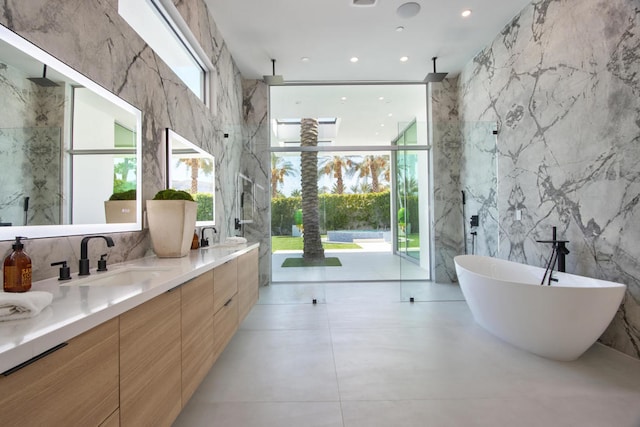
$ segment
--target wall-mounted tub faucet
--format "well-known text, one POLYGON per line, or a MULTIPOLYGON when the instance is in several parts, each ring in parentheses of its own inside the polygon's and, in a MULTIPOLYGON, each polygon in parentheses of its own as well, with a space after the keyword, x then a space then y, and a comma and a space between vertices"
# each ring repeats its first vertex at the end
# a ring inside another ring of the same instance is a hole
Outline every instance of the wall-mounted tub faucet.
POLYGON ((217 231, 215 227, 211 226, 206 226, 201 228, 201 234, 200 247, 205 247, 209 246, 209 239, 204 237, 204 233, 206 229, 210 229, 212 230, 214 234, 218 232, 217 231))
MULTIPOLYGON (((79 276, 90 275, 90 263, 88 257, 88 240, 95 238, 101 238, 105 240, 108 247, 112 247, 115 245, 111 237, 98 235, 84 237, 81 241, 81 256, 79 262, 79 276)), ((105 264, 105 270, 106 268, 106 262, 105 264)))

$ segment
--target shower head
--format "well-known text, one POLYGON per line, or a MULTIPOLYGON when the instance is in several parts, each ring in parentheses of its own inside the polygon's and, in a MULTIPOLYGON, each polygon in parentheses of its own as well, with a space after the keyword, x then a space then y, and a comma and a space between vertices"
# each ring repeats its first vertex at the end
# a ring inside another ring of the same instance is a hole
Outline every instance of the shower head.
POLYGON ((275 72, 275 64, 276 60, 275 59, 271 59, 272 65, 272 75, 264 75, 263 78, 264 82, 269 85, 282 85, 284 82, 283 77, 280 75, 276 75, 275 72))
POLYGON ((437 57, 433 57, 432 59, 433 63, 433 73, 428 73, 424 80, 426 82, 442 82, 448 73, 440 73, 436 72, 436 61, 437 57))
POLYGON ((59 84, 47 78, 46 75, 47 68, 46 64, 44 64, 43 69, 43 76, 41 77, 32 77, 27 79, 29 80, 40 86, 45 87, 55 87, 59 86, 59 84))

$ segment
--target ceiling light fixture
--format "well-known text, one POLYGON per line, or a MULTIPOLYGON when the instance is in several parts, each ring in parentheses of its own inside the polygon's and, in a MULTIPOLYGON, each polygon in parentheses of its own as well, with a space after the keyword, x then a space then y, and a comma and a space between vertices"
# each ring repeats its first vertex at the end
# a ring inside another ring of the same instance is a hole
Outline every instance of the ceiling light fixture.
POLYGON ((467 17, 471 15, 472 11, 470 9, 466 9, 468 10, 465 10, 461 13, 462 17, 467 17))
POLYGON ((402 18, 411 18, 415 16, 419 13, 421 8, 420 4, 413 2, 408 2, 399 6, 397 10, 397 15, 402 18))
POLYGON ((351 57, 350 60, 350 62, 355 63, 359 61, 359 58, 357 57, 351 57))
POLYGON ((383 95, 382 97, 381 95, 378 99, 378 100, 383 101, 384 99, 383 95))
POLYGON ((377 0, 352 0, 352 6, 368 7, 377 5, 376 4, 377 0))
POLYGON ((344 96, 342 97, 341 98, 342 101, 346 101, 347 99, 348 98, 344 96))
POLYGON ((409 57, 407 56, 402 56, 400 59, 401 62, 407 62, 409 59, 409 57))
POLYGON ((310 58, 308 57, 302 57, 301 60, 303 62, 309 62, 310 60, 310 58))
POLYGON ((397 32, 400 32, 404 31, 405 27, 403 26, 399 26, 395 28, 396 33, 397 32))

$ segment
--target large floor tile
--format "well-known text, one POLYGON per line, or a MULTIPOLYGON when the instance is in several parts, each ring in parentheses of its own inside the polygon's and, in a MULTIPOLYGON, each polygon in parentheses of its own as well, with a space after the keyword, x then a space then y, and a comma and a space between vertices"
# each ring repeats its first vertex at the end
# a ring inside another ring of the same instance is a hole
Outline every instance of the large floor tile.
POLYGON ((380 401, 350 402, 343 402, 344 427, 386 427, 391 426, 414 427, 493 427, 497 426, 540 427, 556 426, 540 415, 540 410, 544 408, 538 402, 508 399, 444 399, 422 400, 380 401))
POLYGON ((522 391, 519 385, 514 385, 512 375, 502 375, 502 369, 485 353, 475 351, 473 343, 469 341, 454 328, 444 326, 436 328, 400 328, 355 330, 343 329, 332 329, 332 333, 336 367, 342 400, 389 400, 467 397, 507 397, 522 391))
POLYGON ((312 304, 314 299, 319 303, 323 303, 326 301, 325 290, 325 283, 285 283, 273 284, 266 286, 260 287, 259 294, 258 305, 273 304, 312 304))
POLYGON ((300 304, 270 305, 267 304, 263 305, 255 305, 251 311, 240 326, 241 330, 301 330, 328 329, 329 326, 327 308, 326 304, 300 304))
POLYGON ((337 383, 329 332, 325 330, 285 330, 281 331, 267 330, 253 331, 239 330, 224 351, 195 394, 193 399, 211 402, 324 401, 338 401, 337 383))
POLYGON ((209 403, 197 401, 191 401, 181 414, 174 424, 174 427, 287 427, 343 427, 340 405, 339 402, 257 402, 209 403))

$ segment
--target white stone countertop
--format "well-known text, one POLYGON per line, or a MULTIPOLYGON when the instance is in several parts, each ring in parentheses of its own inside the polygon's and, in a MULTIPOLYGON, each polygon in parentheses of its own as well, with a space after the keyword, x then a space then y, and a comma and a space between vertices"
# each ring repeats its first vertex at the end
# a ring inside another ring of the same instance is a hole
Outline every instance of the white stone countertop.
MULTIPOLYGON (((190 251, 190 255, 180 258, 161 258, 151 256, 119 264, 108 265, 108 271, 103 273, 92 269, 90 275, 79 278, 76 272, 69 281, 59 281, 53 278, 33 283, 32 290, 47 291, 53 293, 53 302, 33 318, 0 322, 0 374, 62 343, 153 298, 184 283, 193 278, 259 246, 258 242, 232 246, 220 245, 190 251), (102 275, 106 276, 130 267, 157 270, 161 273, 143 281, 105 286, 95 285, 91 287, 90 280, 94 280, 102 275)), ((97 260, 93 260, 92 265, 97 264, 97 260)))

